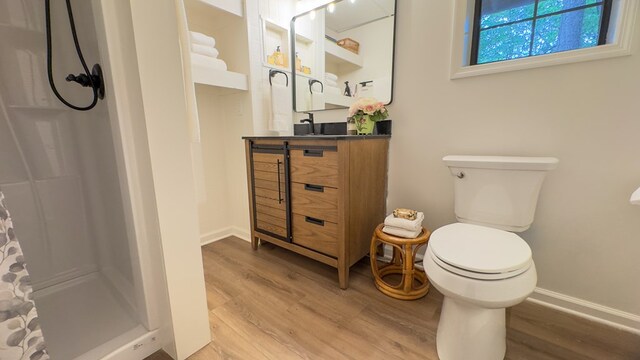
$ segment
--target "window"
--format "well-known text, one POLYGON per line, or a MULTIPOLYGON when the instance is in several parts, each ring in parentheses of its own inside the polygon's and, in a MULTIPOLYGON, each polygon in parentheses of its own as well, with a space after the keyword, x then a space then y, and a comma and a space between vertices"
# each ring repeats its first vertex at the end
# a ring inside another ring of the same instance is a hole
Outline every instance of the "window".
POLYGON ((473 28, 470 65, 482 64, 565 51, 607 44, 607 33, 613 0, 475 0, 475 10, 473 28))

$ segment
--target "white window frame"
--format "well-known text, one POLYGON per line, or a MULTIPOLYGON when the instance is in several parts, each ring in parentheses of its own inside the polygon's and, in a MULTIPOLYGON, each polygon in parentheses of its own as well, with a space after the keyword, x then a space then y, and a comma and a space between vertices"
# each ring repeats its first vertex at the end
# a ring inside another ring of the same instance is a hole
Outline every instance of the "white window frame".
POLYGON ((609 39, 607 44, 593 47, 542 55, 475 65, 470 66, 471 37, 475 7, 475 0, 455 0, 452 47, 451 54, 451 79, 463 78, 512 71, 594 60, 630 55, 634 24, 640 0, 614 0, 612 8, 608 35, 609 39))

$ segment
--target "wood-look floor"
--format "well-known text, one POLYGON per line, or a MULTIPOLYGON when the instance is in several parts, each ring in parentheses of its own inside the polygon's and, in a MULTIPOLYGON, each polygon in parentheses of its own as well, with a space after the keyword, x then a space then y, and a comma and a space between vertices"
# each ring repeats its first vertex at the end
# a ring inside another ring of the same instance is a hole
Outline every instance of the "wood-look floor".
MULTIPOLYGON (((252 251, 248 242, 235 238, 229 238, 203 247, 203 255, 210 321, 213 342, 188 359, 194 360, 229 359, 404 359, 437 359, 435 337, 443 297, 433 287, 425 298, 415 301, 402 301, 389 298, 378 291, 373 284, 367 258, 352 267, 349 289, 343 291, 338 288, 336 269, 266 243, 256 252, 252 251)), ((640 336, 605 326, 525 301, 507 311, 507 359, 594 359, 601 360, 624 359, 640 359, 640 336)), ((158 353, 148 358, 154 360, 170 359, 167 355, 158 353)))

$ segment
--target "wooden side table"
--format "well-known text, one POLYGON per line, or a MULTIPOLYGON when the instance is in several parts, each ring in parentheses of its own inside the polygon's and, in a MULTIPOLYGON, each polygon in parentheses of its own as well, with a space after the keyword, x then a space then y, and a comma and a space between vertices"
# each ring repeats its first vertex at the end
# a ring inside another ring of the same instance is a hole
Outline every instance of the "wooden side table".
POLYGON ((371 267, 376 287, 383 293, 391 297, 402 300, 413 300, 418 299, 426 295, 429 290, 429 284, 428 279, 424 270, 416 269, 414 265, 415 261, 415 255, 420 248, 428 243, 431 232, 424 228, 418 237, 414 239, 403 238, 384 233, 382 230, 385 224, 379 224, 375 230, 371 241, 370 254, 371 267), (393 249, 393 256, 391 261, 379 267, 377 260, 377 248, 380 243, 391 245, 393 249), (385 277, 394 274, 402 276, 400 283, 396 285, 392 285, 384 280, 385 277))

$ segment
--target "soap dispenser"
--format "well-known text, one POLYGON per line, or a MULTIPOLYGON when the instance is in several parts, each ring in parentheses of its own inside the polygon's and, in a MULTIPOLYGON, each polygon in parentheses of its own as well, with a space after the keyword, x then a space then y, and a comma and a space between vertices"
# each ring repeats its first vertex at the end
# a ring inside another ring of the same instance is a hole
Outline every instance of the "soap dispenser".
POLYGON ((277 47, 274 53, 273 52, 274 61, 276 66, 285 67, 286 65, 286 61, 285 54, 280 50, 280 46, 277 46, 277 47))

